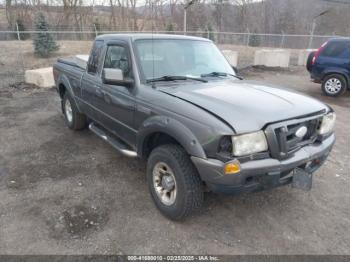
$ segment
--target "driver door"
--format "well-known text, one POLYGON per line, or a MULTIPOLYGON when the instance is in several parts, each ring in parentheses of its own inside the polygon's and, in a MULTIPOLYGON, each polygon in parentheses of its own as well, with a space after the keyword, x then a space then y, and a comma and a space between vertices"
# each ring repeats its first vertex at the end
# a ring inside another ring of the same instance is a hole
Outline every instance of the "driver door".
MULTIPOLYGON (((135 104, 134 87, 102 83, 100 91, 101 95, 100 95, 96 105, 100 110, 100 116, 103 120, 104 126, 112 132, 130 144, 134 144, 136 139, 136 131, 133 127, 135 108, 135 104)), ((105 53, 105 57, 102 70, 108 68, 121 69, 123 73, 124 78, 133 78, 132 63, 128 44, 123 42, 112 43, 114 44, 107 44, 107 48, 105 53)), ((102 72, 102 79, 103 77, 103 70, 102 72)))

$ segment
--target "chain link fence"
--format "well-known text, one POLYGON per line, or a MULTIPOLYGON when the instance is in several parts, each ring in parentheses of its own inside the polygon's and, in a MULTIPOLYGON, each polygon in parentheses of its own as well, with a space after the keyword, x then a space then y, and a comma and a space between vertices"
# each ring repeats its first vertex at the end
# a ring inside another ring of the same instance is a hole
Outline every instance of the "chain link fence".
MULTIPOLYGON (((88 31, 48 31, 59 44, 60 49, 47 58, 39 58, 34 55, 32 41, 37 31, 0 31, 0 68, 1 86, 8 86, 24 81, 24 74, 25 70, 51 66, 56 61, 58 57, 72 56, 78 54, 85 54, 89 53, 93 39, 97 36, 102 34, 121 33, 164 33, 179 34, 183 35, 184 31, 154 31, 132 32, 99 31, 95 29, 88 31)), ((327 40, 337 36, 301 35, 275 34, 264 34, 242 33, 203 31, 190 31, 185 33, 187 35, 203 37, 213 40, 221 49, 231 49, 239 52, 239 62, 238 67, 245 67, 253 64, 255 50, 263 48, 281 48, 290 49, 292 54, 291 61, 291 65, 296 64, 298 49, 316 49, 327 40)))
MULTIPOLYGON (((225 32, 205 31, 189 31, 185 33, 189 35, 208 38, 219 44, 227 44, 260 47, 282 48, 299 49, 309 49, 318 48, 323 43, 330 38, 337 37, 341 37, 334 35, 302 35, 280 34, 263 34, 246 32, 246 33, 225 32)), ((95 27, 87 31, 66 31, 68 30, 61 31, 57 30, 48 32, 58 41, 63 40, 77 41, 84 40, 92 40, 97 36, 102 34, 119 33, 155 33, 178 34, 186 34, 182 31, 136 31, 98 31, 95 27)), ((0 41, 21 40, 25 40, 32 39, 36 32, 37 31, 0 31, 0 41)))

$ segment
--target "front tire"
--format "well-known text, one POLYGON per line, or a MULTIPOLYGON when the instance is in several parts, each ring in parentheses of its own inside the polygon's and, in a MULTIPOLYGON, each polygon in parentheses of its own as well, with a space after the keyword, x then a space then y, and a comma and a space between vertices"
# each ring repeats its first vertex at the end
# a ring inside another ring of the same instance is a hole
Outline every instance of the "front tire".
POLYGON ((181 220, 190 215, 201 208, 204 196, 202 182, 197 171, 185 150, 180 146, 172 144, 158 146, 152 151, 147 164, 147 179, 150 192, 154 202, 163 215, 173 220, 181 220))
POLYGON ((335 97, 342 95, 346 91, 347 87, 347 82, 343 75, 335 74, 331 74, 324 79, 322 83, 322 90, 325 95, 335 97))
POLYGON ((81 130, 85 128, 87 123, 86 116, 83 114, 79 113, 74 101, 70 95, 68 94, 70 93, 65 93, 62 100, 62 110, 65 117, 65 120, 66 124, 70 129, 75 130, 81 130))

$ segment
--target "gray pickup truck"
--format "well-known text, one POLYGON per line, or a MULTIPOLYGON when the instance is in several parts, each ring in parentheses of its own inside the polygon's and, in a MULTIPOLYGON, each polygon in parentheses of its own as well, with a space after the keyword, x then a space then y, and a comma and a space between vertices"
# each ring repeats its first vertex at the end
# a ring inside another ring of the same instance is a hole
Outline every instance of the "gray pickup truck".
POLYGON ((67 126, 75 131, 87 127, 123 154, 130 157, 139 157, 147 160, 147 181, 151 195, 158 209, 168 218, 176 220, 182 219, 201 207, 203 200, 204 192, 211 191, 230 194, 256 191, 289 184, 301 189, 311 189, 312 174, 323 164, 330 152, 335 141, 334 129, 335 114, 331 108, 316 100, 297 93, 268 86, 251 81, 242 80, 213 43, 206 39, 186 36, 139 34, 115 34, 96 37, 86 68, 82 68, 71 59, 59 59, 54 66, 54 78, 62 103, 62 109, 67 126))

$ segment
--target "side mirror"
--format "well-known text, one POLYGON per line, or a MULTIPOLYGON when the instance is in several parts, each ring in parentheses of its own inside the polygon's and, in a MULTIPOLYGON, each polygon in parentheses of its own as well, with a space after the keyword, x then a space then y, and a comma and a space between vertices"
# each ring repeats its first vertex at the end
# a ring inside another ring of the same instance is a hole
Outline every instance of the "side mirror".
POLYGON ((105 68, 104 70, 103 68, 103 73, 102 78, 104 83, 107 84, 116 85, 120 85, 130 87, 134 84, 134 80, 132 79, 128 79, 124 78, 123 73, 124 72, 120 69, 110 68, 105 68))

